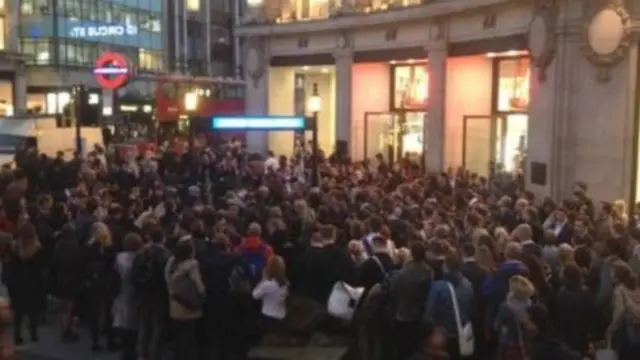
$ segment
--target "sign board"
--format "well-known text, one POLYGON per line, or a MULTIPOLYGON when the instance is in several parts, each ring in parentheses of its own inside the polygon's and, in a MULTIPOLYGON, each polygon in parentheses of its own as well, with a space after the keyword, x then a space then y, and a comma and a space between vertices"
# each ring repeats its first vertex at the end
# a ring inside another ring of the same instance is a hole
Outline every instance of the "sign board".
POLYGON ((138 34, 138 28, 136 25, 128 24, 122 25, 87 25, 73 26, 70 30, 69 37, 80 38, 93 38, 113 36, 134 36, 138 34))
POLYGON ((217 131, 233 130, 242 131, 298 131, 306 129, 306 122, 305 117, 279 116, 217 116, 212 118, 212 130, 217 131))
POLYGON ((94 65, 93 73, 98 83, 102 88, 110 90, 115 90, 126 85, 132 74, 131 63, 124 55, 113 52, 104 52, 99 56, 94 65))

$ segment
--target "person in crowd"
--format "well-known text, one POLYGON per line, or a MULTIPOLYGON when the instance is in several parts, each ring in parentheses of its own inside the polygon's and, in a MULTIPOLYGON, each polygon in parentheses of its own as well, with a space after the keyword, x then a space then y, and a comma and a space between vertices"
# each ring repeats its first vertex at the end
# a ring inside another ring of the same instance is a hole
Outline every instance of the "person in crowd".
POLYGON ((416 242, 411 245, 410 260, 403 265, 401 269, 394 274, 390 280, 390 301, 394 308, 393 324, 398 360, 406 360, 421 348, 420 340, 422 332, 422 317, 430 286, 433 279, 433 273, 426 261, 426 250, 422 242, 416 242))
POLYGON ((114 298, 117 294, 120 282, 114 266, 116 253, 109 229, 104 223, 98 222, 93 225, 92 234, 87 245, 85 257, 87 262, 87 269, 85 283, 87 298, 87 316, 91 333, 92 351, 97 352, 102 350, 101 334, 105 335, 108 350, 113 350, 117 349, 116 335, 113 330, 113 322, 111 314, 111 309, 114 298))
POLYGON ((19 227, 18 236, 12 249, 8 262, 3 264, 3 281, 8 290, 14 312, 14 341, 17 346, 24 342, 22 331, 24 320, 28 320, 28 325, 30 340, 34 342, 39 341, 38 332, 40 319, 45 309, 46 296, 45 281, 45 260, 44 253, 39 241, 35 227, 29 222, 25 222, 19 227))
POLYGON ((252 277, 253 283, 257 283, 262 276, 262 272, 266 265, 269 259, 273 254, 273 250, 271 246, 265 243, 261 237, 262 232, 261 227, 258 223, 255 222, 250 224, 247 231, 247 236, 240 248, 240 252, 243 254, 244 260, 248 263, 251 272, 250 275, 252 277))
POLYGON ((519 243, 511 242, 506 244, 504 252, 505 261, 499 266, 495 273, 487 277, 484 283, 482 292, 487 304, 489 318, 493 319, 497 312, 499 307, 506 297, 509 289, 509 279, 513 276, 519 275, 524 276, 528 275, 528 268, 520 259, 522 249, 519 243))
POLYGON ((425 309, 424 319, 434 326, 443 328, 445 330, 447 341, 446 349, 451 359, 463 359, 460 350, 459 340, 460 336, 458 324, 469 324, 474 317, 475 305, 473 286, 461 273, 460 264, 457 254, 450 253, 445 257, 443 270, 444 274, 443 279, 434 282, 429 293, 425 309))
MULTIPOLYGON (((475 358, 491 353, 486 335, 486 314, 487 310, 485 300, 482 293, 482 287, 486 279, 495 270, 495 264, 492 260, 487 266, 487 262, 482 263, 477 260, 476 255, 476 248, 473 244, 467 243, 462 246, 461 253, 462 257, 461 272, 463 276, 471 282, 473 288, 475 303, 474 316, 472 320, 473 328, 475 339, 476 352, 480 355, 475 358)), ((489 257, 491 254, 486 245, 479 245, 478 251, 484 251, 489 257)))
POLYGON ((576 263, 569 263, 563 269, 561 278, 562 282, 561 287, 556 291, 550 303, 550 319, 555 328, 563 341, 575 351, 583 356, 587 355, 591 331, 593 327, 592 319, 593 309, 593 295, 585 285, 584 277, 582 269, 576 263))
POLYGON ((286 316, 286 301, 288 294, 289 283, 286 277, 286 271, 283 258, 279 256, 274 256, 269 259, 263 272, 263 278, 253 290, 252 295, 255 300, 261 301, 262 333, 265 334, 277 329, 286 316))
POLYGON ((53 251, 50 264, 52 285, 51 294, 61 301, 61 314, 62 340, 66 342, 70 342, 78 340, 77 322, 78 306, 84 291, 84 287, 85 281, 84 276, 87 266, 86 255, 78 241, 75 230, 72 224, 66 223, 55 237, 56 245, 53 251))
POLYGON ((168 296, 166 283, 164 275, 164 270, 170 254, 165 245, 165 235, 160 227, 154 227, 146 237, 150 240, 135 256, 131 273, 131 278, 137 301, 136 308, 139 312, 138 339, 139 357, 143 359, 160 359, 164 349, 162 345, 168 325, 167 309, 168 305, 168 296))
POLYGON ((165 280, 167 284, 169 299, 169 315, 173 323, 174 340, 173 353, 175 360, 195 360, 199 357, 196 350, 197 346, 195 339, 197 319, 202 317, 201 299, 205 294, 205 289, 199 268, 198 262, 194 257, 194 249, 190 240, 178 241, 174 248, 172 257, 168 260, 165 270, 165 280))
POLYGON ((12 326, 13 318, 10 303, 6 298, 2 297, 0 299, 0 360, 16 360, 16 351, 15 346, 9 335, 11 324, 12 326))
POLYGON ((114 267, 120 282, 119 290, 113 302, 112 311, 113 323, 113 327, 119 331, 119 337, 121 344, 121 360, 133 360, 137 359, 137 333, 139 308, 137 308, 135 286, 132 277, 132 270, 136 253, 142 246, 142 238, 137 233, 128 233, 124 238, 122 249, 115 257, 114 267))
POLYGON ((500 306, 493 322, 493 328, 498 337, 498 358, 502 360, 524 360, 529 357, 531 348, 530 339, 530 333, 534 330, 534 326, 528 317, 527 312, 532 303, 531 300, 535 293, 535 287, 527 278, 519 275, 515 275, 509 279, 509 292, 506 299, 500 306))
POLYGON ((619 360, 629 360, 637 358, 640 348, 640 291, 637 278, 628 265, 621 260, 617 260, 612 265, 612 271, 611 275, 614 286, 612 297, 612 320, 607 328, 606 335, 607 340, 612 342, 614 347, 617 351, 619 360))

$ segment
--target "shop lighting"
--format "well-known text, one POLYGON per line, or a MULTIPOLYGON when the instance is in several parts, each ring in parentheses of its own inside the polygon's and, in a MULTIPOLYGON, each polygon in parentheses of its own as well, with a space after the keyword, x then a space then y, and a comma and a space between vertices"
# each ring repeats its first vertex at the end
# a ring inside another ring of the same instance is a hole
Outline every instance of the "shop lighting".
POLYGON ((321 72, 327 74, 325 73, 329 73, 329 69, 325 68, 323 68, 322 67, 321 72))
POLYGON ((309 70, 309 66, 303 66, 302 69, 304 71, 308 71, 309 70))
POLYGON ((398 62, 394 60, 392 60, 388 62, 392 65, 394 65, 398 62))
POLYGON ((414 59, 408 59, 407 62, 409 64, 413 64, 414 63, 414 59))
POLYGON ((264 0, 247 0, 247 4, 249 7, 254 8, 262 6, 264 2, 262 1, 264 0))

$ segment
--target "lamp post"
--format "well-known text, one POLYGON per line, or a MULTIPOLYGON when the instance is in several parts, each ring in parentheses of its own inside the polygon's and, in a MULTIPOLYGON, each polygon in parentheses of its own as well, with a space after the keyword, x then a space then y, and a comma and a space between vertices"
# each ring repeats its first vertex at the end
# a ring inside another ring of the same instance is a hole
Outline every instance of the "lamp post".
POLYGON ((192 126, 192 119, 193 115, 197 109, 199 101, 199 94, 197 90, 191 90, 185 94, 184 99, 184 106, 187 117, 188 124, 187 128, 188 132, 188 138, 189 152, 193 147, 193 138, 194 136, 192 126))
POLYGON ((314 82, 311 96, 308 100, 307 109, 311 114, 312 145, 311 162, 312 177, 311 182, 312 186, 319 186, 318 160, 318 114, 322 106, 322 100, 319 95, 317 83, 314 82))

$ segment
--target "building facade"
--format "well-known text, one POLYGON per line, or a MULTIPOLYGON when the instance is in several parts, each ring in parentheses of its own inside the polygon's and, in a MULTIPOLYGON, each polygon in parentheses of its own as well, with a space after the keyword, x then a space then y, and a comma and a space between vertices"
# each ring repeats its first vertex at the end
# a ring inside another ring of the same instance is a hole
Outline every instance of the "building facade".
MULTIPOLYGON (((380 153, 391 160, 410 151, 423 158, 431 169, 463 166, 486 176, 493 163, 507 170, 524 172, 528 188, 542 196, 564 198, 570 195, 574 181, 586 181, 595 199, 636 201, 639 186, 638 105, 640 6, 638 2, 610 0, 527 1, 523 0, 339 0, 335 1, 289 0, 274 2, 255 0, 247 3, 235 32, 242 42, 247 82, 247 113, 289 115, 305 113, 304 104, 310 95, 319 95, 323 105, 320 114, 320 147, 331 152, 338 141, 347 142, 350 155, 357 160, 380 153)), ((292 153, 293 133, 252 133, 249 144, 259 151, 270 149, 283 154, 292 153)))

